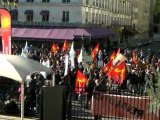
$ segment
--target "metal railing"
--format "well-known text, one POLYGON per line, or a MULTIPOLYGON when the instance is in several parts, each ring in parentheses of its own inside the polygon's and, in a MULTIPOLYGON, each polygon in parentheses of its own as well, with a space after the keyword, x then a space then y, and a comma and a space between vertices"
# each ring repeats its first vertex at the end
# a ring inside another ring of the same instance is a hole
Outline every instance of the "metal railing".
POLYGON ((138 91, 134 92, 127 90, 121 89, 117 89, 115 90, 109 90, 105 92, 96 92, 98 91, 93 92, 91 101, 89 101, 89 103, 87 107, 86 106, 87 94, 76 94, 74 89, 73 91, 72 89, 70 100, 66 103, 69 105, 70 111, 68 115, 67 114, 68 119, 75 120, 112 120, 123 119, 127 120, 129 119, 152 120, 156 120, 160 119, 160 109, 154 104, 152 102, 147 94, 142 91, 138 91))

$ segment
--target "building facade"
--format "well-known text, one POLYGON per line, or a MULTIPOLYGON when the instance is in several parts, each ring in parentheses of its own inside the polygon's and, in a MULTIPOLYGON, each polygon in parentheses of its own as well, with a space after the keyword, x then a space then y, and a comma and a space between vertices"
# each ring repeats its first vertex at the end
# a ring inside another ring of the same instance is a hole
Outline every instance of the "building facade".
POLYGON ((62 23, 93 24, 97 24, 105 26, 109 26, 113 24, 124 25, 131 25, 131 0, 40 0, 20 0, 18 1, 18 5, 15 9, 11 2, 10 6, 7 2, 1 3, 1 7, 8 8, 6 9, 10 10, 13 15, 12 20, 13 18, 13 22, 17 21, 28 22, 39 22, 58 23, 62 23))
POLYGON ((150 8, 151 8, 151 4, 152 0, 133 0, 132 9, 133 13, 132 11, 132 26, 134 26, 136 30, 138 30, 139 33, 137 37, 140 38, 148 37, 148 33, 149 33, 151 16, 150 17, 151 13, 150 8))
POLYGON ((48 26, 67 27, 91 27, 95 28, 96 27, 100 28, 102 27, 109 28, 107 27, 114 29, 117 33, 117 38, 119 43, 124 43, 123 39, 121 42, 118 38, 121 38, 121 33, 120 31, 126 27, 135 28, 140 34, 140 36, 147 36, 147 35, 149 28, 149 20, 150 0, 18 0, 18 4, 10 3, 6 2, 8 0, 1 0, 5 2, 2 2, 1 2, 0 6, 7 9, 11 12, 12 16, 12 21, 13 27, 16 26, 27 26, 25 27, 34 26, 43 26, 50 27, 48 26))

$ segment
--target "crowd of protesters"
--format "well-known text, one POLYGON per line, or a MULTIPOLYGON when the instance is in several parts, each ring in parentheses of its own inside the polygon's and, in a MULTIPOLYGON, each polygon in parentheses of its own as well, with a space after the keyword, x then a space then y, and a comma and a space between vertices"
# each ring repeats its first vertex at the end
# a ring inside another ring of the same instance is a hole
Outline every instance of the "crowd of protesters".
MULTIPOLYGON (((69 67, 68 74, 64 76, 65 68, 65 55, 70 53, 60 49, 55 53, 49 48, 44 46, 35 49, 31 49, 27 51, 27 58, 35 60, 43 64, 43 65, 52 69, 53 73, 48 75, 41 73, 36 73, 32 74, 27 78, 25 83, 26 88, 25 93, 25 107, 26 111, 28 111, 36 109, 38 114, 39 104, 39 96, 41 87, 46 86, 53 85, 53 76, 54 78, 54 85, 65 85, 66 89, 67 97, 70 92, 75 90, 75 86, 76 80, 77 70, 80 70, 88 79, 85 89, 82 94, 86 94, 86 108, 88 108, 92 95, 94 90, 104 92, 111 90, 123 89, 127 89, 131 93, 135 94, 144 93, 148 87, 153 87, 156 93, 156 83, 158 83, 158 80, 156 76, 160 73, 160 60, 149 48, 148 51, 144 51, 137 49, 133 50, 136 51, 136 55, 138 59, 138 64, 133 63, 133 57, 132 50, 127 49, 121 50, 121 55, 122 54, 126 57, 127 71, 127 76, 122 85, 114 84, 110 78, 102 72, 100 72, 105 64, 109 63, 111 52, 116 51, 117 53, 117 49, 111 50, 109 51, 105 49, 101 50, 101 47, 96 56, 96 62, 88 62, 84 64, 82 62, 78 62, 78 56, 81 50, 75 50, 75 68, 69 67), (103 66, 98 66, 98 61, 103 61, 103 66)), ((17 55, 21 55, 22 48, 13 43, 12 48, 12 54, 17 55)), ((80 100, 81 91, 79 95, 75 94, 75 100, 80 100)), ((85 48, 82 48, 86 53, 85 48)), ((71 64, 69 61, 69 66, 71 64)))

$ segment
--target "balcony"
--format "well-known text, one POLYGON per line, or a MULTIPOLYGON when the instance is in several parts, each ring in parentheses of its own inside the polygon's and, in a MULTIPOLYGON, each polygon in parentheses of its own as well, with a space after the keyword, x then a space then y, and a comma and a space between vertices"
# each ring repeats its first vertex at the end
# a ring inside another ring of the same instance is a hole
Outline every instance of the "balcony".
POLYGON ((18 21, 12 21, 12 27, 48 27, 46 28, 51 27, 67 27, 71 28, 78 27, 84 27, 97 28, 101 28, 104 27, 102 28, 106 27, 106 26, 99 24, 94 24, 90 23, 86 24, 82 23, 61 23, 47 22, 32 22, 18 21))

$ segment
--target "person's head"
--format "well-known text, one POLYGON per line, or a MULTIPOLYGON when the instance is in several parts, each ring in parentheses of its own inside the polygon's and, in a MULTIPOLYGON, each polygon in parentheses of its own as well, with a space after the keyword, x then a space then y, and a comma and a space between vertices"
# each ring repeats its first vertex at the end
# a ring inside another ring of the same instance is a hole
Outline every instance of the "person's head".
POLYGON ((98 73, 98 71, 96 70, 94 70, 94 74, 97 75, 98 73))

